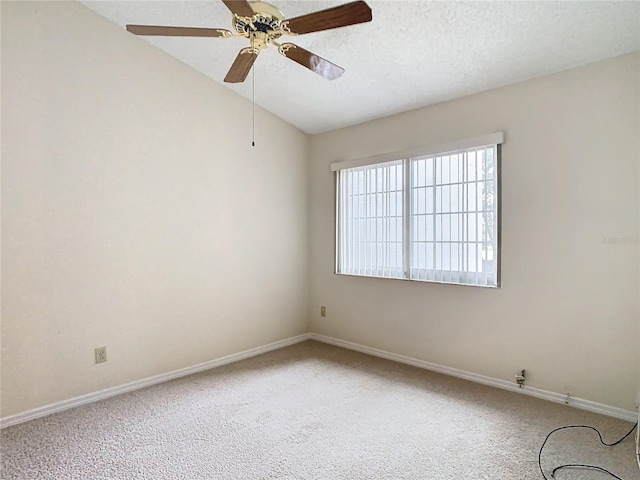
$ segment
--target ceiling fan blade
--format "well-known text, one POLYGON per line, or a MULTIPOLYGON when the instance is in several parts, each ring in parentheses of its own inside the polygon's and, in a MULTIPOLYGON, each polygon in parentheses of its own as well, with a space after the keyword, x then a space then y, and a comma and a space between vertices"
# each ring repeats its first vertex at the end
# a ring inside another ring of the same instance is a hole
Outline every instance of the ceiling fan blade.
POLYGON ((250 5, 247 0, 222 0, 223 2, 231 12, 239 16, 246 17, 252 17, 255 13, 250 5))
POLYGON ((137 35, 156 36, 172 36, 195 37, 223 37, 232 35, 231 31, 223 29, 207 28, 185 27, 164 26, 142 25, 127 25, 126 29, 130 32, 137 35))
POLYGON ((246 47, 240 51, 229 70, 223 82, 232 83, 239 83, 245 80, 255 61, 260 51, 250 47, 246 47))
POLYGON ((303 48, 291 43, 285 43, 280 46, 279 50, 281 54, 328 80, 332 80, 338 78, 346 71, 341 67, 303 48))
POLYGON ((372 13, 370 7, 363 1, 356 1, 347 4, 294 18, 284 22, 291 33, 302 34, 331 29, 362 23, 368 22, 372 20, 372 13))

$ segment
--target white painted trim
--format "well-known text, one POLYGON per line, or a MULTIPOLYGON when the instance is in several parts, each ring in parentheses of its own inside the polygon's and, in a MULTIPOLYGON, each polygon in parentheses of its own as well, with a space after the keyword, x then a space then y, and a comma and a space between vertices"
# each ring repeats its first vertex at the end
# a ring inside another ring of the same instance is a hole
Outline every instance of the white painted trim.
MULTIPOLYGON (((564 403, 566 395, 527 386, 521 389, 514 383, 461 370, 409 357, 315 333, 307 333, 234 354, 229 355, 196 365, 135 381, 30 410, 0 419, 0 429, 101 400, 214 368, 242 360, 308 340, 313 340, 428 370, 503 389, 559 403, 564 403)), ((639 413, 571 396, 569 406, 632 422, 637 421, 639 413)))
POLYGON ((415 149, 385 153, 368 157, 334 162, 330 164, 331 171, 336 171, 345 169, 365 166, 405 159, 468 149, 491 145, 504 144, 504 134, 502 131, 493 133, 472 138, 455 141, 444 144, 426 146, 415 149))
MULTIPOLYGON (((311 333, 309 339, 348 349, 409 365, 490 386, 535 397, 557 403, 565 403, 566 395, 533 387, 525 386, 521 388, 515 383, 491 377, 481 375, 433 363, 402 355, 323 335, 311 333)), ((637 422, 639 413, 571 396, 568 405, 580 409, 632 422, 637 422)))
POLYGON ((242 360, 285 347, 311 339, 309 334, 300 335, 261 346, 192 366, 157 375, 125 384, 109 388, 40 407, 0 419, 0 429, 66 410, 72 408, 102 400, 111 397, 186 376, 242 360))

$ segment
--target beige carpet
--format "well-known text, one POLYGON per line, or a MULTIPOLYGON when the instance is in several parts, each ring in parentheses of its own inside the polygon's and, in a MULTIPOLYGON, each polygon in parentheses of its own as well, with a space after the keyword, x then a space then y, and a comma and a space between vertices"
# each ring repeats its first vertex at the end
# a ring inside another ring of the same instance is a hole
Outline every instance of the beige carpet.
MULTIPOLYGON (((606 442, 616 440, 632 426, 628 423, 406 366, 310 341, 241 362, 4 429, 1 435, 2 479, 382 479, 522 480, 542 478, 537 465, 538 450, 548 431, 565 424, 590 424, 602 430, 606 442)), ((560 463, 595 463, 612 471, 625 480, 640 479, 632 436, 619 446, 608 449, 599 445, 595 433, 562 431, 549 441, 543 461, 546 472, 560 463)), ((607 479, 601 472, 559 471, 556 479, 607 479)))

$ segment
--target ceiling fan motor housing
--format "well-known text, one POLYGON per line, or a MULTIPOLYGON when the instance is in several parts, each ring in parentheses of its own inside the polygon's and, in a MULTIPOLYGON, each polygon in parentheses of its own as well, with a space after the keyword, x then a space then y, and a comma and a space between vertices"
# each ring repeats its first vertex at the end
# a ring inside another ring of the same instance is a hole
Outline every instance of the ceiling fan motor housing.
POLYGON ((248 35, 251 39, 252 47, 260 49, 266 49, 270 41, 281 37, 283 33, 281 24, 284 19, 284 14, 270 4, 263 2, 248 2, 255 13, 254 17, 233 16, 233 26, 238 33, 248 35))

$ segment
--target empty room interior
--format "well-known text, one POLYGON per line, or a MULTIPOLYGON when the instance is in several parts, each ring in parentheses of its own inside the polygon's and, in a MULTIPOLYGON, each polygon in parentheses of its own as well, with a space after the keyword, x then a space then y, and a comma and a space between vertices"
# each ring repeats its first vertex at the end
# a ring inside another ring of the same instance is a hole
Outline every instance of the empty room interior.
POLYGON ((640 393, 640 2, 503 2, 286 0, 121 1, 1 1, 1 362, 0 479, 488 479, 515 480, 640 479, 638 420, 640 393))

